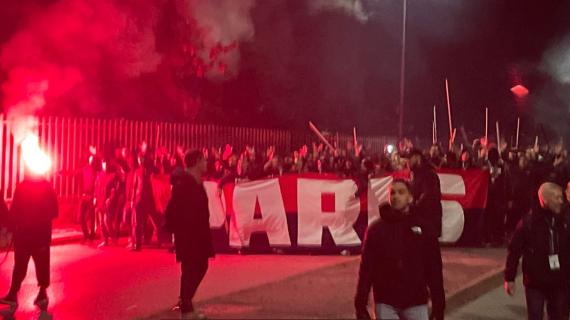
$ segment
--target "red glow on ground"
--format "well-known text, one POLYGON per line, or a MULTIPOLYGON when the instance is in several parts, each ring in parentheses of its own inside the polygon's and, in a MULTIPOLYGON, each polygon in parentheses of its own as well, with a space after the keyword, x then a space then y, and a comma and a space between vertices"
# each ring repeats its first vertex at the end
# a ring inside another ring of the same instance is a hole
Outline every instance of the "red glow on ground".
POLYGON ((523 98, 527 96, 529 92, 529 91, 525 86, 521 85, 516 85, 509 90, 519 98, 523 98))

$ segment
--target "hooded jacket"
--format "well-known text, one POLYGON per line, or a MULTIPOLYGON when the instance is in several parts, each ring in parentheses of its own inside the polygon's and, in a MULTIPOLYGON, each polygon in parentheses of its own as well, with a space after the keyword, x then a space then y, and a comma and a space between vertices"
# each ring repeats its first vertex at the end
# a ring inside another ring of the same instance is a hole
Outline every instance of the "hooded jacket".
POLYGON ((174 233, 176 254, 177 261, 191 261, 207 259, 214 256, 214 252, 209 222, 209 215, 208 200, 206 192, 202 184, 197 182, 190 174, 181 169, 176 171, 171 175, 172 192, 172 196, 166 208, 165 216, 167 230, 174 233))
POLYGON ((368 298, 368 294, 372 286, 375 304, 383 303, 403 309, 428 303, 428 288, 431 298, 435 319, 442 319, 445 307, 445 297, 443 285, 442 266, 442 260, 438 240, 434 235, 431 224, 426 222, 418 214, 417 210, 411 208, 410 214, 405 215, 392 209, 389 205, 382 205, 380 211, 381 219, 368 228, 363 248, 355 305, 358 314, 365 314, 368 298))

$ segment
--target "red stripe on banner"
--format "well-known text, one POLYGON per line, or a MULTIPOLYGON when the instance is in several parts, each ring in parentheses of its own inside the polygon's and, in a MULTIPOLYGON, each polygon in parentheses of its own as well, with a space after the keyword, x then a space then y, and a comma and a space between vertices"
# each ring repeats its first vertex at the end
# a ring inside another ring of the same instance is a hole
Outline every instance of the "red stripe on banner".
MULTIPOLYGON (((477 169, 471 170, 438 170, 442 187, 442 200, 451 200, 459 202, 464 209, 482 209, 486 206, 489 177, 488 171, 477 169)), ((310 174, 291 174, 271 179, 278 179, 280 188, 280 192, 286 212, 291 213, 296 213, 298 209, 298 192, 297 187, 298 179, 333 180, 339 181, 346 180, 337 178, 334 174, 310 174)), ((224 193, 226 208, 226 214, 230 215, 234 214, 234 194, 235 184, 229 183, 224 186, 224 193)), ((334 212, 335 206, 335 194, 323 193, 321 204, 324 212, 334 212)), ((360 199, 360 212, 366 212, 368 207, 367 198, 368 192, 361 192, 360 199)), ((395 178, 409 179, 409 171, 401 171, 391 174, 395 178)), ((160 179, 162 183, 166 183, 167 179, 160 179)), ((163 198, 161 202, 165 202, 163 198)))
POLYGON ((335 207, 335 194, 333 193, 322 193, 321 196, 321 207, 323 212, 327 212, 334 213, 336 208, 335 207))
POLYGON ((442 192, 442 200, 454 200, 459 202, 464 209, 483 209, 486 207, 489 178, 489 171, 479 169, 459 170, 442 169, 437 171, 439 173, 444 173, 448 174, 459 175, 462 177, 465 188, 465 195, 463 196, 446 194, 442 192))

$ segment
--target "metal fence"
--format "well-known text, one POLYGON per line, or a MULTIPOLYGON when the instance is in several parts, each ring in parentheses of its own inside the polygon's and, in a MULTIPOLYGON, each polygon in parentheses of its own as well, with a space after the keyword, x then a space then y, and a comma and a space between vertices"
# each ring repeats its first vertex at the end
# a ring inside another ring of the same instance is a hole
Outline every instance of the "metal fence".
MULTIPOLYGON (((252 145, 261 149, 274 144, 279 152, 288 152, 299 147, 303 144, 312 142, 317 139, 309 132, 302 133, 285 130, 218 126, 198 124, 143 121, 120 119, 39 117, 37 127, 40 145, 50 156, 53 161, 50 178, 57 193, 63 199, 77 197, 79 190, 79 179, 78 172, 85 163, 88 153, 88 146, 93 145, 107 154, 117 147, 126 147, 133 151, 142 141, 146 141, 151 148, 163 147, 172 152, 178 145, 187 148, 222 146, 228 143, 239 151, 246 145, 252 145)), ((11 199, 16 185, 23 177, 24 169, 20 148, 15 143, 13 134, 15 125, 2 114, 0 118, 0 168, 2 175, 0 180, 2 193, 5 199, 11 199)), ((381 152, 389 139, 382 137, 359 137, 359 142, 374 152, 381 152)), ((340 145, 352 140, 352 135, 337 135, 340 145)))

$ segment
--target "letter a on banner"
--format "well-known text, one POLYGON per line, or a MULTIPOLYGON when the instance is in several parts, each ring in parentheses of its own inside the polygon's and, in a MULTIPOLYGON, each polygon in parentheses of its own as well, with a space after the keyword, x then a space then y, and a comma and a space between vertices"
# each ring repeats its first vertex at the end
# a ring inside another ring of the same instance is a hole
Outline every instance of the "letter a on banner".
POLYGON ((358 218, 360 210, 360 204, 359 199, 354 197, 357 187, 353 180, 327 180, 305 179, 298 179, 297 184, 298 226, 298 245, 313 246, 321 246, 323 227, 328 227, 331 234, 336 245, 360 245, 361 241, 353 227, 354 224, 358 218), (334 200, 335 207, 334 212, 323 212, 322 203, 322 198, 323 194, 334 194, 335 202, 334 200))
POLYGON ((231 218, 230 227, 230 246, 235 247, 240 247, 249 246, 250 242, 251 234, 255 232, 266 232, 270 245, 281 246, 291 246, 291 242, 287 222, 285 209, 278 179, 269 179, 267 180, 256 181, 236 185, 234 190, 233 201, 234 214, 231 218), (258 202, 261 210, 261 219, 254 219, 256 202, 258 202))

